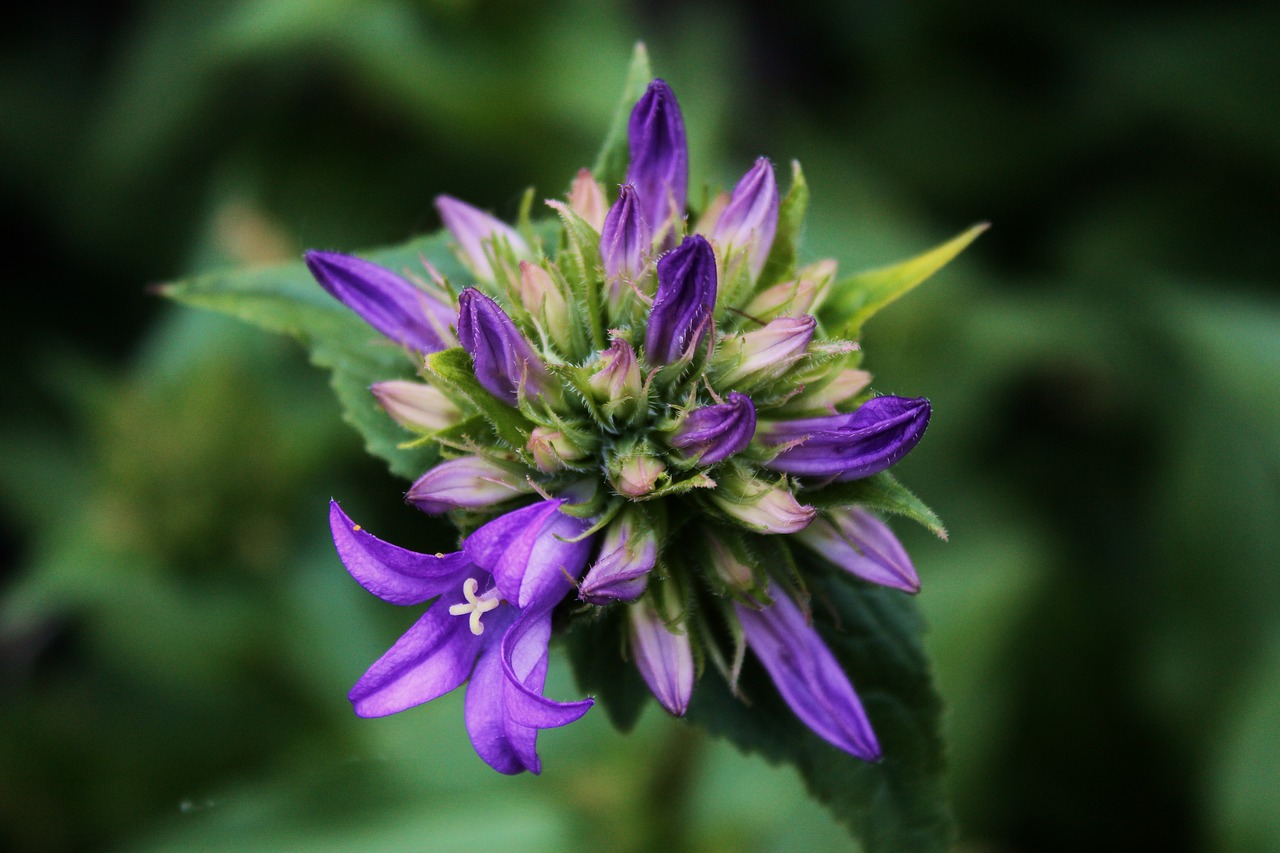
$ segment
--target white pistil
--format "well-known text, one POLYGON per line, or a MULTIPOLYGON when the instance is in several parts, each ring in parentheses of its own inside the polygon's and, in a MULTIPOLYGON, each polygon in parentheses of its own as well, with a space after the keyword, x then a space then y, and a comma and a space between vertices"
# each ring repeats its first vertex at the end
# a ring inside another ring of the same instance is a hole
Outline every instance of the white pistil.
POLYGON ((484 631, 484 627, 480 620, 483 614, 498 607, 502 600, 496 596, 496 589, 477 597, 478 581, 474 578, 468 578, 463 585, 463 593, 467 601, 450 606, 449 613, 454 616, 470 615, 470 629, 473 635, 480 636, 484 631))

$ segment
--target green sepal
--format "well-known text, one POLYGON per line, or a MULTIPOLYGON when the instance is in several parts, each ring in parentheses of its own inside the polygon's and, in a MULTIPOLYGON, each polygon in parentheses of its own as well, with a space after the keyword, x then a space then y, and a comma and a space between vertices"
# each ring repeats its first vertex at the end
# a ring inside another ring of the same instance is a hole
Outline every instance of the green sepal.
POLYGON ((865 321, 881 309, 926 280, 953 259, 989 227, 989 223, 978 223, 959 235, 916 256, 892 265, 858 273, 834 284, 819 314, 828 328, 842 330, 840 336, 854 338, 858 336, 865 321))
MULTIPOLYGON (((225 313, 266 329, 294 337, 304 345, 313 364, 331 371, 331 384, 341 406, 343 418, 361 434, 370 453, 386 461, 392 473, 412 480, 438 461, 437 447, 432 443, 405 448, 405 431, 375 404, 368 388, 383 380, 416 378, 416 360, 410 353, 386 340, 317 284, 301 262, 258 269, 218 271, 161 287, 160 293, 179 302, 225 313)), ((446 277, 469 278, 448 248, 448 232, 440 232, 393 247, 378 249, 358 254, 397 272, 420 270, 424 256, 446 277)))
POLYGON ((827 509, 859 506, 879 512, 900 515, 916 521, 944 541, 949 537, 940 519, 932 510, 888 472, 882 472, 871 476, 846 482, 836 482, 816 489, 803 492, 800 496, 803 501, 819 509, 827 509))
POLYGON ((643 42, 637 42, 634 48, 624 87, 608 133, 592 170, 594 177, 606 188, 615 187, 625 182, 630 156, 628 134, 628 123, 636 102, 642 97, 652 79, 652 73, 646 48, 643 42))
POLYGON ((602 308, 600 301, 603 282, 603 265, 599 248, 600 234, 588 223, 566 205, 559 202, 547 202, 560 217, 564 227, 562 245, 556 259, 557 266, 563 269, 572 295, 579 306, 585 306, 587 323, 591 336, 591 345, 597 350, 605 349, 606 342, 602 308))
POLYGON ((471 356, 459 346, 429 355, 426 360, 426 369, 431 381, 443 390, 460 395, 468 401, 488 419, 495 434, 512 448, 524 449, 534 425, 522 414, 481 386, 475 375, 471 356))
POLYGON ((756 285, 757 291, 783 281, 792 276, 796 270, 800 238, 809 198, 809 190, 799 162, 792 161, 792 181, 787 193, 780 204, 777 228, 772 246, 756 285))

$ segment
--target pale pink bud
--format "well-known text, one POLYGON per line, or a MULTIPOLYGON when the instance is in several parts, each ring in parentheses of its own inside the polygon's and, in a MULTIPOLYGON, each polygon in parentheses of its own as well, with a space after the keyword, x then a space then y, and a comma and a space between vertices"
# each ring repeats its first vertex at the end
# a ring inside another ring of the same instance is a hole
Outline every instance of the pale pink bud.
POLYGON ((641 373, 633 348, 621 337, 614 337, 609 348, 601 353, 597 364, 597 370, 588 377, 587 381, 596 401, 603 405, 611 405, 613 414, 624 416, 638 406, 643 386, 641 373))
POLYGON ((581 459, 586 455, 586 451, 571 440, 561 431, 539 426, 532 429, 526 448, 533 456, 537 467, 545 473, 552 473, 565 469, 566 463, 581 459))
POLYGON ((659 477, 666 471, 666 465, 659 458, 643 454, 637 454, 621 459, 615 459, 611 473, 612 484, 619 495, 633 499, 642 497, 653 491, 659 477))
POLYGON ((587 572, 579 588, 579 598, 593 604, 602 605, 614 601, 632 601, 645 591, 649 574, 656 562, 658 547, 656 532, 637 521, 635 512, 625 511, 605 531, 597 561, 587 572))
POLYGON ((814 518, 816 511, 813 507, 801 505, 783 482, 772 484, 739 474, 730 474, 721 478, 718 486, 710 496, 719 509, 755 532, 763 534, 791 534, 804 529, 814 518))
POLYGON ((520 266, 520 297, 522 306, 564 352, 572 348, 572 321, 567 301, 564 294, 546 269, 528 261, 521 261, 520 266))
POLYGON ((716 361, 725 368, 719 379, 722 384, 739 386, 746 382, 755 384, 779 377, 804 357, 816 327, 816 320, 811 316, 806 315, 799 317, 780 317, 771 321, 763 328, 722 341, 716 361))
POLYGON ((479 280, 494 281, 494 271, 489 257, 502 243, 506 243, 518 258, 530 256, 529 248, 518 232, 500 220, 464 202, 446 195, 436 197, 436 204, 446 228, 457 242, 461 256, 479 280))
POLYGON ((589 224, 598 232, 602 229, 608 207, 604 190, 594 178, 589 170, 584 168, 580 170, 574 180, 569 193, 568 202, 570 209, 589 224))
POLYGON ((482 509, 533 490, 526 477, 518 472, 482 457, 466 456, 444 462, 432 468, 414 483, 406 495, 406 501, 427 514, 439 514, 454 509, 482 509))
POLYGON ((427 433, 445 429, 457 423, 461 418, 461 411, 451 400, 435 387, 422 382, 399 380, 391 380, 374 384, 370 389, 381 407, 400 425, 416 432, 427 433))
POLYGON ((788 402, 788 410, 795 411, 823 410, 834 414, 838 407, 852 399, 865 390, 871 382, 871 374, 864 370, 847 368, 842 370, 829 382, 811 391, 807 390, 788 402))

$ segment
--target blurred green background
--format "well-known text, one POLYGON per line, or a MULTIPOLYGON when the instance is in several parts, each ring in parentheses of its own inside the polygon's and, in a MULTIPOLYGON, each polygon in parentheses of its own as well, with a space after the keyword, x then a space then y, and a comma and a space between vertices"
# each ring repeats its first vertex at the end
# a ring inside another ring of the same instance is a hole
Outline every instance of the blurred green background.
MULTIPOLYGON (((651 708, 632 735, 612 733, 602 712, 541 737, 544 776, 509 779, 490 772, 469 750, 456 695, 386 721, 356 721, 344 692, 414 615, 372 599, 347 578, 328 543, 325 502, 332 495, 386 539, 422 549, 448 545, 449 533, 398 502, 404 485, 367 457, 299 347, 222 318, 162 303, 146 286, 213 268, 293 258, 305 247, 356 250, 437 229, 431 197, 447 191, 510 218, 526 185, 558 196, 601 141, 637 37, 681 98, 691 138, 694 184, 730 185, 758 153, 803 162, 813 191, 806 254, 837 257, 846 271, 904 258, 986 218, 994 228, 949 269, 873 321, 864 342, 879 391, 932 397, 935 422, 900 473, 950 524, 949 544, 897 524, 919 565, 938 681, 947 701, 952 787, 964 851, 1280 850, 1280 298, 1280 5, 1269 3, 754 2, 213 0, 202 2, 48 2, 10 11, 0 35, 0 213, 7 238, 0 443, 0 848, 14 850, 529 850, 798 851, 854 849, 791 772, 748 758, 651 708)), ((563 660, 555 661, 550 695, 575 695, 563 660)))

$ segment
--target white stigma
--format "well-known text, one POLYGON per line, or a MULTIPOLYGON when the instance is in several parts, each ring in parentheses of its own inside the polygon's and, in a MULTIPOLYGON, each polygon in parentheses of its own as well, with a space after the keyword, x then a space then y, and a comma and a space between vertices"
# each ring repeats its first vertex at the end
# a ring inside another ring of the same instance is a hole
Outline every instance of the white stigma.
POLYGON ((481 620, 482 615, 498 607, 502 600, 496 596, 496 589, 477 597, 478 581, 474 578, 468 578, 463 585, 463 593, 467 601, 450 606, 449 613, 454 616, 470 615, 469 626, 473 635, 479 636, 485 631, 481 620))

